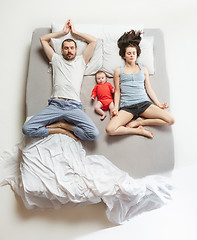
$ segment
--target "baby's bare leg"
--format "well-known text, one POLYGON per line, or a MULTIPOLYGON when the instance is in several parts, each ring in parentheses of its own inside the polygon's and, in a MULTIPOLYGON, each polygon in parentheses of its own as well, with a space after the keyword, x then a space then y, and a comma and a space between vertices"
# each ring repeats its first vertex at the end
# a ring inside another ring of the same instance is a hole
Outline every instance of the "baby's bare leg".
POLYGON ((95 106, 95 110, 100 116, 101 114, 101 116, 100 120, 104 120, 106 116, 106 113, 102 110, 103 104, 99 101, 98 101, 95 106))

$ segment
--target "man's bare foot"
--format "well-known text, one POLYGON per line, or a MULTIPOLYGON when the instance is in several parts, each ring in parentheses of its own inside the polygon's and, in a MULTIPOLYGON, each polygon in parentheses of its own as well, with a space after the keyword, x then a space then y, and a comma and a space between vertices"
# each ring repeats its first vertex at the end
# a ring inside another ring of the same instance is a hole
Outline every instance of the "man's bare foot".
POLYGON ((61 120, 59 121, 46 126, 46 128, 61 128, 66 130, 73 131, 73 125, 70 124, 64 120, 61 120))
POLYGON ((133 128, 141 126, 142 124, 143 119, 139 117, 138 119, 137 117, 137 119, 126 124, 126 128, 127 127, 133 128))
POLYGON ((100 119, 100 120, 104 120, 106 118, 107 114, 106 113, 102 115, 100 119))
POLYGON ((138 134, 149 138, 153 138, 154 136, 155 135, 151 132, 147 130, 142 126, 140 126, 136 129, 138 130, 138 134))
POLYGON ((50 126, 49 130, 49 134, 57 134, 58 133, 66 135, 72 138, 76 141, 80 140, 73 134, 73 133, 68 130, 61 128, 56 128, 58 127, 54 128, 51 128, 50 126))

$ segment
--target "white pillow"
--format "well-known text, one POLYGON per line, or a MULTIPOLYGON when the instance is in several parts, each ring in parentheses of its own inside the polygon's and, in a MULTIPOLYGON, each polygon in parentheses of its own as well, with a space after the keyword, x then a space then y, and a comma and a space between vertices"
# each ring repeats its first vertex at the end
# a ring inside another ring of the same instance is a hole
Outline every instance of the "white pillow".
MULTIPOLYGON (((120 57, 119 53, 119 49, 117 45, 117 41, 120 36, 117 38, 110 38, 110 39, 103 42, 103 51, 104 49, 103 58, 103 66, 102 70, 106 72, 109 76, 113 76, 114 72, 114 70, 118 67, 122 66, 124 64, 124 60, 120 57)), ((141 62, 143 66, 146 66, 149 72, 149 74, 154 74, 154 56, 153 51, 154 37, 152 36, 143 36, 140 44, 141 50, 141 54, 139 58, 138 57, 138 62, 141 62)))
MULTIPOLYGON (((109 76, 113 76, 114 70, 118 67, 122 65, 124 61, 119 55, 119 49, 117 45, 117 41, 123 33, 131 30, 131 29, 144 31, 142 25, 126 25, 120 24, 122 25, 114 24, 107 25, 93 24, 75 24, 75 28, 80 32, 90 34, 98 38, 98 42, 94 53, 91 59, 86 68, 85 75, 90 75, 95 74, 98 70, 102 70, 106 72, 109 76)), ((143 36, 140 44, 141 50, 141 54, 138 61, 142 63, 142 65, 147 67, 149 74, 154 74, 154 56, 153 52, 154 36, 143 36)), ((56 39, 52 39, 51 44, 56 52, 61 55, 61 45, 63 40, 67 38, 73 38, 70 33, 62 38, 56 39)), ((87 44, 84 41, 76 40, 78 47, 78 54, 82 54, 82 53, 85 48, 87 44)), ((64 26, 63 24, 57 24, 53 23, 51 27, 52 27, 52 32, 57 32, 62 30, 64 26)))
MULTIPOLYGON (((96 47, 94 53, 92 57, 87 65, 85 72, 85 75, 90 75, 94 74, 99 70, 102 68, 103 58, 103 47, 102 40, 100 39, 98 39, 96 47)), ((52 38, 50 43, 53 48, 57 54, 61 54, 61 48, 63 40, 70 38, 75 40, 77 44, 77 55, 81 55, 86 47, 87 45, 87 43, 83 41, 79 40, 76 40, 69 32, 68 34, 58 39, 52 38)), ((60 24, 56 25, 52 24, 52 32, 57 32, 62 30, 63 29, 63 25, 60 24)))
POLYGON ((142 63, 143 66, 147 67, 149 74, 153 75, 155 73, 154 60, 154 37, 152 36, 143 36, 142 40, 140 44, 141 49, 141 53, 138 59, 138 61, 142 63))

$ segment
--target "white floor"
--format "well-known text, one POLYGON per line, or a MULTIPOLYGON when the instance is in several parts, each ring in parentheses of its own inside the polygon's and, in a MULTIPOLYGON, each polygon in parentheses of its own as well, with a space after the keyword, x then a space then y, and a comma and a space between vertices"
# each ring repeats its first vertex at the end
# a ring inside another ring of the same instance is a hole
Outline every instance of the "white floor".
POLYGON ((197 0, 176 0, 170 1, 156 0, 124 0, 116 2, 112 0, 77 0, 73 1, 65 0, 50 0, 46 1, 34 0, 19 0, 15 1, 7 0, 0 0, 0 20, 1 38, 0 51, 1 55, 0 62, 1 69, 0 74, 1 87, 0 102, 0 154, 6 149, 10 149, 22 139, 21 128, 25 119, 25 92, 30 45, 32 34, 35 28, 44 27, 49 27, 52 22, 61 23, 70 18, 76 23, 118 24, 125 23, 141 23, 148 28, 160 28, 164 35, 167 71, 170 83, 170 89, 171 97, 170 110, 174 115, 176 122, 173 128, 175 143, 175 169, 182 168, 189 166, 189 170, 180 170, 177 177, 181 189, 175 193, 175 201, 166 207, 150 213, 143 214, 124 226, 116 227, 107 221, 105 214, 105 206, 101 204, 78 209, 65 207, 57 211, 51 210, 40 212, 30 212, 25 209, 20 199, 8 187, 0 188, 0 240, 31 240, 35 239, 40 240, 64 239, 71 240, 95 232, 94 237, 87 237, 83 239, 99 239, 99 236, 106 236, 101 239, 121 239, 125 239, 144 240, 164 239, 173 240, 196 240, 196 205, 197 200, 195 184, 196 180, 196 170, 197 157, 196 137, 197 133, 196 122, 197 115, 196 108, 197 99, 196 95, 197 85, 196 75, 197 37, 197 30, 196 26, 197 18, 197 0))
POLYGON ((77 240, 95 240, 100 239, 104 240, 110 239, 117 240, 121 239, 128 240, 132 239, 139 240, 197 240, 197 223, 196 219, 197 215, 197 189, 196 185, 197 181, 197 165, 192 165, 192 166, 181 169, 174 172, 173 177, 174 186, 176 186, 173 192, 173 200, 167 205, 159 209, 149 212, 145 213, 134 218, 130 221, 123 225, 113 228, 111 228, 93 233, 94 234, 87 235, 81 238, 77 238, 77 240))

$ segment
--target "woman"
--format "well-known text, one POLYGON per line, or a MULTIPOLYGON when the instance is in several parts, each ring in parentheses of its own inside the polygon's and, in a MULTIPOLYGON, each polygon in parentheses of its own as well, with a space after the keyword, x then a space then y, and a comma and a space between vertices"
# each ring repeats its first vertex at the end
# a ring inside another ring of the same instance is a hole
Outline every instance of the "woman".
POLYGON ((149 79, 149 74, 147 68, 142 66, 141 63, 137 63, 137 59, 142 51, 139 46, 141 39, 141 32, 135 32, 133 29, 129 32, 125 33, 118 39, 119 55, 125 60, 125 64, 121 67, 117 68, 114 73, 114 83, 115 87, 113 116, 106 128, 106 130, 109 135, 113 135, 136 134, 145 136, 153 139, 153 133, 145 129, 143 126, 152 125, 170 125, 174 123, 174 118, 164 109, 168 108, 166 103, 162 104, 158 101, 155 93, 151 87, 149 79), (152 101, 151 103, 150 98, 152 101))

